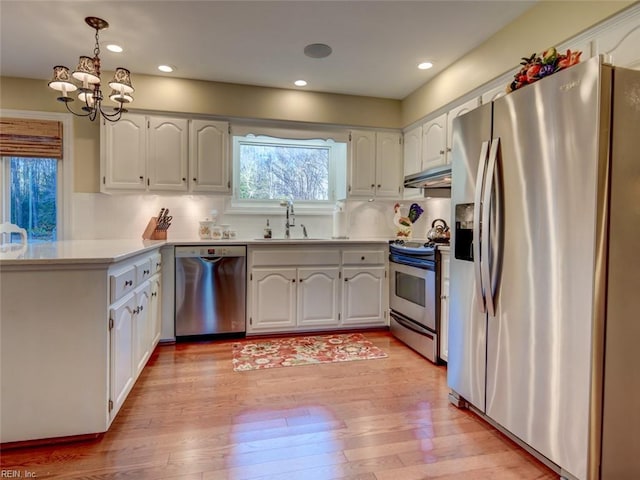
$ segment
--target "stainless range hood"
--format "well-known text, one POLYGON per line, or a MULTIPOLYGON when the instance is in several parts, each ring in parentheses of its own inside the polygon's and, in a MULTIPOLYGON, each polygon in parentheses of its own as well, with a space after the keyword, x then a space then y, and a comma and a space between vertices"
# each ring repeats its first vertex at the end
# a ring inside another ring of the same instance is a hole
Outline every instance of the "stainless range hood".
POLYGON ((415 174, 404 176, 404 188, 423 188, 425 197, 450 197, 451 183, 451 165, 444 165, 436 167, 415 174))

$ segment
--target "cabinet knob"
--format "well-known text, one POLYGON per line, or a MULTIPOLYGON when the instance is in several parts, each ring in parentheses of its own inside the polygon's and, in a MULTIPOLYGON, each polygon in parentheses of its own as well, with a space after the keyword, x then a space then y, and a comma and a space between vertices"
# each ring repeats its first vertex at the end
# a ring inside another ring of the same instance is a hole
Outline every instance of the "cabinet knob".
POLYGON ((365 256, 362 256, 361 259, 363 262, 365 260, 365 256))
POLYGON ((157 292, 152 292, 151 296, 153 297, 157 296, 157 292))
POLYGON ((130 281, 125 281, 125 287, 127 286, 131 286, 133 285, 133 281, 132 280, 130 281))
POLYGON ((381 184, 378 184, 377 187, 379 190, 381 188, 381 184))
POLYGON ((296 281, 295 277, 293 280, 292 278, 292 283, 295 283, 296 281))
POLYGON ((349 281, 347 280, 349 279, 345 277, 345 282, 349 281))
POLYGON ((184 182, 186 182, 186 178, 183 177, 182 180, 184 182))
POLYGON ((439 151, 440 155, 444 155, 445 153, 445 151, 443 150, 441 150, 439 151))
POLYGON ((371 184, 371 188, 374 189, 375 188, 375 184, 371 184))
POLYGON ((193 181, 193 182, 197 182, 197 180, 194 176, 193 181))
POLYGON ((448 147, 447 150, 447 152, 451 152, 452 151, 450 147, 448 147))
POLYGON ((141 176, 138 178, 142 181, 145 179, 143 178, 145 177, 141 176))

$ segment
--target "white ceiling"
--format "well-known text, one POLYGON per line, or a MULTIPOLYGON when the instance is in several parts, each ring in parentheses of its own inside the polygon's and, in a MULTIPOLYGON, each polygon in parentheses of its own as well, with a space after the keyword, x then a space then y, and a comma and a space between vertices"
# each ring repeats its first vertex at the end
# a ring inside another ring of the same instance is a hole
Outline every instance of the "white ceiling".
POLYGON ((135 74, 163 75, 156 68, 161 62, 177 68, 171 76, 186 78, 295 89, 293 81, 300 78, 308 80, 307 90, 402 99, 457 59, 474 48, 532 6, 536 0, 402 1, 197 1, 179 0, 99 1, 95 0, 63 1, 0 0, 0 75, 49 80, 54 65, 65 65, 74 70, 79 55, 93 55, 94 32, 84 21, 85 16, 97 16, 109 21, 110 27, 100 33, 102 70, 111 70, 120 65, 131 70, 135 88, 135 74), (302 51, 309 43, 327 43, 333 48, 333 54, 323 59, 307 58, 302 51), (109 43, 118 43, 126 49, 123 54, 114 54, 103 48, 109 43), (417 69, 417 64, 427 59, 436 66, 426 71, 417 69))

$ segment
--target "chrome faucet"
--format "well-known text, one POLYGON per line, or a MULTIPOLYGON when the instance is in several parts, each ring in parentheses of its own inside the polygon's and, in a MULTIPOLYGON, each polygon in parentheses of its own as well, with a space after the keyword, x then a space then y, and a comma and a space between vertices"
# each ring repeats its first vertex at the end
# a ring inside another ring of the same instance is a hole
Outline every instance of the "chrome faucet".
POLYGON ((280 206, 286 206, 286 213, 285 234, 285 238, 290 239, 290 227, 295 226, 295 216, 294 211, 293 202, 289 200, 283 200, 280 202, 280 206))

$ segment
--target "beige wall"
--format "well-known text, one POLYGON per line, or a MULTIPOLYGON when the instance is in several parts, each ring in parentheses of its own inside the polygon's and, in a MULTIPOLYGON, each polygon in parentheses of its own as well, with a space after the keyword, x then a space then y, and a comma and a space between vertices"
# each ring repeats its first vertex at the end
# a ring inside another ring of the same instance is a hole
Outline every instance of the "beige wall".
MULTIPOLYGON (((401 102, 396 100, 280 89, 139 75, 133 75, 135 102, 131 105, 137 109, 164 112, 291 121, 383 128, 401 128, 401 102)), ((74 192, 99 192, 99 124, 81 118, 74 118, 74 192)), ((47 87, 47 81, 4 77, 0 77, 0 108, 60 112, 66 112, 64 105, 55 100, 57 93, 47 87)), ((73 108, 79 109, 77 101, 73 108)))
POLYGON ((402 100, 402 127, 406 126, 509 71, 515 72, 521 58, 535 52, 540 53, 551 46, 556 46, 636 2, 630 1, 554 1, 540 2, 480 46, 463 57, 430 81, 402 100))

